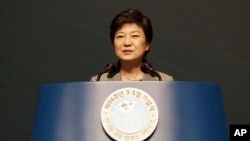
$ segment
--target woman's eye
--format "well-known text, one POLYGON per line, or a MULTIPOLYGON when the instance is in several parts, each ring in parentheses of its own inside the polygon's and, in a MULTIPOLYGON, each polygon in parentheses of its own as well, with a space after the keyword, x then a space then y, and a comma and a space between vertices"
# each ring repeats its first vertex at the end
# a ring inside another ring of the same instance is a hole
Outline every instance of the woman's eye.
POLYGON ((122 35, 118 35, 118 36, 115 37, 117 38, 122 38, 123 36, 122 35))
POLYGON ((135 38, 139 37, 139 35, 132 35, 133 38, 135 38))

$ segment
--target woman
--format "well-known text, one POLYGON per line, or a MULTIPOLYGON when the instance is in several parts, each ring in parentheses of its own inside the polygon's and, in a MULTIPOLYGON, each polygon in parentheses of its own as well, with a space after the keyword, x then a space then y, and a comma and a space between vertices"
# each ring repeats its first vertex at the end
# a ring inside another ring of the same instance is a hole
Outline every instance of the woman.
POLYGON ((154 70, 151 65, 147 62, 145 58, 150 49, 150 45, 152 40, 153 35, 153 31, 152 27, 151 22, 148 18, 143 15, 142 12, 136 9, 129 9, 122 12, 117 15, 113 20, 110 27, 110 38, 112 42, 114 49, 116 55, 119 60, 117 64, 108 64, 102 72, 95 76, 91 77, 91 81, 161 81, 161 80, 165 81, 169 81, 173 80, 173 77, 167 74, 154 70))

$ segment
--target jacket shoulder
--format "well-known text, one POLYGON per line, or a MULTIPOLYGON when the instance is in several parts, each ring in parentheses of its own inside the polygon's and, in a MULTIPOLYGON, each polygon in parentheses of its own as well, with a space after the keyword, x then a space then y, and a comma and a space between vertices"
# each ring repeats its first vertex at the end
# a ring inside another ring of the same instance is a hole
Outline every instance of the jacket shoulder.
POLYGON ((160 75, 162 77, 162 81, 174 81, 173 75, 172 77, 171 75, 161 72, 157 71, 160 75))
MULTIPOLYGON (((118 77, 116 74, 113 78, 109 78, 108 75, 108 73, 105 73, 101 75, 100 80, 101 81, 115 81, 117 79, 118 80, 117 76, 118 77)), ((97 80, 97 76, 99 75, 94 75, 96 76, 92 76, 90 79, 91 82, 92 80, 92 82, 97 80)))

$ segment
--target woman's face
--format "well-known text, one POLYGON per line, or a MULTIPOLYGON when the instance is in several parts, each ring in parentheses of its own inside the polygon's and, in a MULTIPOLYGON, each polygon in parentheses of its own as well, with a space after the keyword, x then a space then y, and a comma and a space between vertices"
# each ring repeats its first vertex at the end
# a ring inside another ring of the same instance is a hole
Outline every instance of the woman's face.
POLYGON ((119 60, 124 61, 141 61, 145 52, 149 50, 149 44, 147 43, 145 35, 143 30, 141 27, 134 23, 130 24, 125 24, 115 33, 114 40, 114 47, 115 53, 119 60))

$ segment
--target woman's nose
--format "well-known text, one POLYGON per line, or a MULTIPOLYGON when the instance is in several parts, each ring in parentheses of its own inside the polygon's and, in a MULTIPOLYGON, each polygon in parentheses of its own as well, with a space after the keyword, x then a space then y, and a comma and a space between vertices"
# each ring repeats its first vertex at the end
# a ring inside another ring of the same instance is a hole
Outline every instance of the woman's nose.
POLYGON ((125 47, 130 46, 131 46, 131 41, 129 37, 126 37, 124 42, 124 46, 127 46, 125 47))

